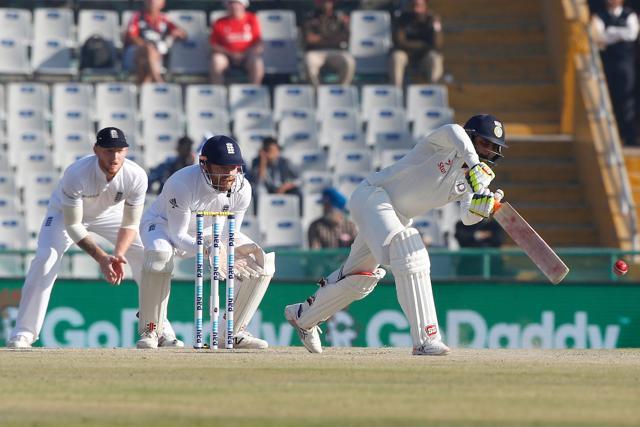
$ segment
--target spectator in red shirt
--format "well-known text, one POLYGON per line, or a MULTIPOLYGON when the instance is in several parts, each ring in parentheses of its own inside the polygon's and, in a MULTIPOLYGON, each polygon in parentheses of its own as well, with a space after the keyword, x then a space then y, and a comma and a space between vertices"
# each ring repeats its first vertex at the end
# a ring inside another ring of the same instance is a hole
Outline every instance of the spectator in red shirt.
POLYGON ((174 24, 167 15, 161 12, 165 5, 165 0, 145 0, 143 10, 134 14, 128 25, 125 38, 124 68, 131 71, 135 68, 138 83, 157 82, 163 82, 162 71, 164 57, 167 53, 173 39, 186 39, 187 35, 185 31, 174 24))
POLYGON ((260 25, 256 15, 245 10, 249 4, 249 0, 228 0, 226 3, 228 11, 227 15, 215 21, 213 25, 210 40, 213 52, 211 62, 210 79, 213 84, 224 84, 224 73, 231 66, 244 67, 249 75, 249 82, 255 84, 261 84, 264 74, 264 64, 262 58, 263 48, 260 25))

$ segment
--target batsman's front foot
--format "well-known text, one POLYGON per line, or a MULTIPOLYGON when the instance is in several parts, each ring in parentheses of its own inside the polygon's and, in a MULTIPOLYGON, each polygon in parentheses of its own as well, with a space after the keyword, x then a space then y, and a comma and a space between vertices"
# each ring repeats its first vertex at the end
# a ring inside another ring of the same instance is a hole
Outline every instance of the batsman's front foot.
POLYGON ((413 349, 413 355, 424 356, 444 356, 450 354, 450 348, 441 341, 434 341, 436 342, 426 343, 413 349))
POLYGON ((154 349, 158 348, 159 343, 159 339, 158 335, 156 331, 146 331, 141 334, 141 338, 137 341, 136 346, 139 349, 154 349))
POLYGON ((268 349, 268 342, 259 338, 255 337, 247 331, 244 330, 237 333, 234 338, 234 349, 268 349))
POLYGON ((5 346, 8 348, 29 348, 33 347, 31 342, 26 336, 22 335, 18 335, 9 339, 5 346))
POLYGON ((175 335, 164 334, 158 338, 158 348, 184 348, 184 342, 178 339, 177 339, 175 335))
POLYGON ((301 309, 301 304, 295 304, 289 305, 285 308, 285 316, 289 323, 295 328, 298 335, 307 350, 312 353, 322 353, 322 349, 320 337, 321 330, 317 325, 309 329, 304 329, 298 326, 297 321, 299 317, 299 312, 301 309))

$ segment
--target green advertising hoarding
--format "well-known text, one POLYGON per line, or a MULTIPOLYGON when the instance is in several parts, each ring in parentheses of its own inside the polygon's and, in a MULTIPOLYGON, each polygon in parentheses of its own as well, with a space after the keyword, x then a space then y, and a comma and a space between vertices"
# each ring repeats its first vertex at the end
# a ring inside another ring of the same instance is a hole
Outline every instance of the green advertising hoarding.
MULTIPOLYGON (((640 347, 640 286, 635 284, 563 285, 508 283, 434 283, 433 287, 441 330, 447 343, 454 347, 503 348, 597 348, 640 347)), ((133 347, 137 338, 137 288, 133 282, 127 282, 119 287, 112 287, 101 281, 59 280, 55 285, 39 344, 48 347, 133 347)), ((381 283, 366 299, 356 302, 323 325, 323 344, 337 346, 410 346, 409 326, 398 304, 393 284, 381 283)), ((310 283, 272 283, 248 330, 265 339, 273 346, 300 345, 294 330, 283 318, 284 305, 303 300, 315 291, 317 285, 310 283)), ((168 316, 178 334, 189 346, 193 335, 193 286, 191 282, 173 282, 168 316)), ((3 345, 15 322, 22 282, 18 280, 2 280, 0 284, 0 345, 3 345)))

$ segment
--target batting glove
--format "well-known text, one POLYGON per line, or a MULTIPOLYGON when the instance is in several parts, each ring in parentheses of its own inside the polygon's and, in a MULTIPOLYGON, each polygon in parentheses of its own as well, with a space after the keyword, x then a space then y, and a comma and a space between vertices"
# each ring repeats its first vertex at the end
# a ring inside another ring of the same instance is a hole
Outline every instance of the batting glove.
POLYGON ((473 166, 468 172, 466 178, 472 189, 473 193, 480 193, 484 189, 488 187, 491 182, 495 177, 494 173, 488 165, 482 162, 473 166))
POLYGON ((495 203, 494 193, 487 189, 480 192, 473 195, 469 209, 470 212, 484 218, 488 218, 493 211, 495 203))

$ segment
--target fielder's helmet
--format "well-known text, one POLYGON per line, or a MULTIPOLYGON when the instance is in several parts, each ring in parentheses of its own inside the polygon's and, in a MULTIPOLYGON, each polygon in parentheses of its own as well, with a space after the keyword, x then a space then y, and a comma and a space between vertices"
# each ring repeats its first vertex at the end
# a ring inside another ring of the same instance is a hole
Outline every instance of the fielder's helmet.
POLYGON ((505 131, 502 122, 492 115, 488 114, 480 114, 472 117, 464 124, 464 129, 472 140, 474 136, 478 136, 497 145, 497 150, 492 158, 483 160, 495 162, 502 157, 502 148, 508 148, 505 142, 505 131))
POLYGON ((211 137, 203 144, 199 159, 201 163, 203 162, 220 165, 235 165, 242 166, 244 163, 239 145, 233 138, 223 135, 217 135, 211 137))

